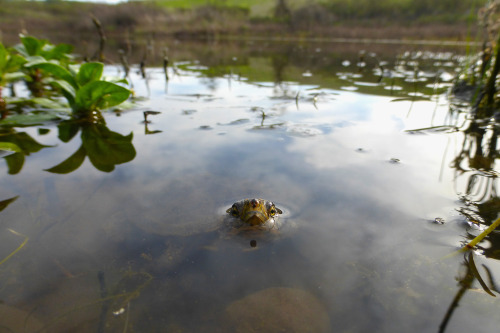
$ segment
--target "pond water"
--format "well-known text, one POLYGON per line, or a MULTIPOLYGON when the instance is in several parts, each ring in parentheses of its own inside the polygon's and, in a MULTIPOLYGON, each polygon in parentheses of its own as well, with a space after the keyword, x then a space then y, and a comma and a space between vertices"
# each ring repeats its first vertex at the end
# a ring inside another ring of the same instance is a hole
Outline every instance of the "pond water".
MULTIPOLYGON (((489 296, 469 271, 474 264, 492 291, 500 275, 498 234, 491 235, 471 259, 462 255, 448 256, 489 221, 481 208, 496 216, 497 208, 495 158, 478 154, 476 137, 462 131, 450 131, 464 119, 463 114, 451 112, 447 93, 465 50, 404 50, 406 46, 390 47, 346 44, 289 46, 270 52, 255 51, 257 42, 244 51, 218 45, 223 58, 214 57, 213 46, 206 46, 205 56, 178 56, 168 69, 168 82, 161 67, 147 67, 145 79, 133 68, 129 75, 137 100, 131 109, 103 113, 105 124, 79 125, 70 122, 50 121, 29 127, 2 127, 4 141, 23 143, 27 153, 3 156, 0 172, 1 229, 0 260, 24 243, 23 247, 0 265, 0 326, 19 332, 439 332, 496 331, 500 323, 497 298, 489 296), (282 227, 273 236, 254 234, 252 238, 225 232, 221 227, 226 211, 236 200, 255 197, 271 200, 283 210, 282 227), (69 157, 83 152, 85 158, 81 166, 69 157), (66 140, 68 131, 79 131, 71 140, 66 140), (144 111, 160 112, 150 114, 144 123, 144 111)), ((123 76, 121 65, 108 65, 106 74, 123 76)))

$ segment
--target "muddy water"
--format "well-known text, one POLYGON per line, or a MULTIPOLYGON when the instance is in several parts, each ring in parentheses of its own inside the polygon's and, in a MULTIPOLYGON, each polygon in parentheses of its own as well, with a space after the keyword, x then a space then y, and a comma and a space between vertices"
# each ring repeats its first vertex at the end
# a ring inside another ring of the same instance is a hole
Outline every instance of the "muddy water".
MULTIPOLYGON (((17 137, 29 138, 48 147, 29 153, 17 174, 7 162, 0 165, 0 200, 18 197, 1 211, 1 260, 27 240, 24 246, 0 266, 0 318, 15 317, 25 321, 29 332, 276 332, 304 332, 306 327, 315 332, 437 332, 458 290, 457 279, 464 279, 466 268, 463 256, 443 258, 455 250, 467 236, 478 232, 458 210, 465 206, 460 198, 466 192, 472 168, 457 173, 456 162, 467 139, 462 132, 444 133, 435 129, 413 131, 422 128, 459 122, 450 116, 446 92, 459 59, 454 53, 400 53, 384 58, 373 53, 331 54, 316 46, 313 53, 329 62, 322 67, 311 61, 300 64, 293 57, 250 55, 243 61, 236 56, 219 65, 192 58, 176 62, 166 83, 162 68, 147 68, 145 80, 134 69, 129 76, 137 97, 142 97, 132 109, 104 114, 108 130, 125 136, 132 132, 135 154, 129 162, 114 164, 111 172, 102 172, 88 159, 71 173, 57 174, 46 171, 71 156, 81 144, 79 135, 69 142, 60 141, 61 124, 49 122, 36 126, 14 128, 17 137), (274 237, 256 236, 251 239, 221 230, 225 210, 235 201, 247 197, 262 197, 273 201, 284 211, 282 232, 274 237), (150 116, 144 124, 143 110, 162 112, 150 116), (444 224, 434 222, 444 218, 444 224)), ((498 327, 497 302, 475 281, 452 313, 446 328, 448 332, 493 331, 498 327)), ((500 267, 494 255, 483 256, 480 250, 474 258, 477 268, 484 264, 494 278, 500 276, 500 267)), ((120 66, 108 66, 108 75, 124 75, 120 66)))

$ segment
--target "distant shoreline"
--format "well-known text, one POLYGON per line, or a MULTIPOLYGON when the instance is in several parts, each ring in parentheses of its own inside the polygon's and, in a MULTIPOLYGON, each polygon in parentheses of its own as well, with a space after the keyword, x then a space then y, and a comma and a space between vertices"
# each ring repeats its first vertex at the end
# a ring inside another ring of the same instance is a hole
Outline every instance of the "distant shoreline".
POLYGON ((318 22, 306 17, 300 21, 290 22, 281 22, 274 20, 257 20, 249 18, 248 14, 241 10, 221 9, 206 7, 202 10, 197 9, 170 11, 148 2, 133 2, 116 5, 58 2, 22 2, 6 2, 0 12, 0 40, 7 45, 17 44, 19 33, 25 32, 39 38, 57 38, 66 39, 71 36, 77 43, 81 36, 97 36, 97 32, 91 17, 96 17, 101 23, 104 31, 109 37, 124 36, 150 38, 171 38, 181 40, 196 40, 205 41, 229 39, 268 39, 294 41, 328 41, 370 43, 408 44, 464 45, 479 41, 476 24, 461 22, 444 23, 437 20, 427 23, 376 18, 360 20, 336 19, 330 22, 318 22))
POLYGON ((455 46, 459 47, 468 46, 477 46, 482 44, 474 41, 440 40, 426 39, 417 40, 409 39, 382 39, 362 38, 318 37, 309 37, 305 38, 290 36, 286 37, 272 36, 225 36, 223 40, 238 40, 269 41, 292 42, 297 41, 302 41, 316 43, 325 43, 323 42, 339 43, 374 44, 385 44, 408 45, 417 45, 440 46, 455 46))

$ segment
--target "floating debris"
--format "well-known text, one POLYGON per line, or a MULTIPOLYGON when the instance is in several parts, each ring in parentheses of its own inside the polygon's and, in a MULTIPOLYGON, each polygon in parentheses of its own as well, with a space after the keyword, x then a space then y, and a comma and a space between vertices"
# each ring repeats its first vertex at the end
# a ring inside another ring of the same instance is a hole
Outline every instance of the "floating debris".
POLYGON ((436 217, 433 221, 433 223, 437 224, 442 225, 446 223, 445 219, 440 217, 436 217))

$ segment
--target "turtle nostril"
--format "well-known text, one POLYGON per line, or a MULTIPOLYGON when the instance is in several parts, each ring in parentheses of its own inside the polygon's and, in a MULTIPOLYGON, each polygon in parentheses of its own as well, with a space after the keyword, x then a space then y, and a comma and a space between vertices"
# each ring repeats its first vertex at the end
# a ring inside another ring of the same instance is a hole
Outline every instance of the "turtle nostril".
POLYGON ((251 199, 250 203, 252 207, 252 208, 256 208, 258 205, 258 200, 256 199, 251 199))

